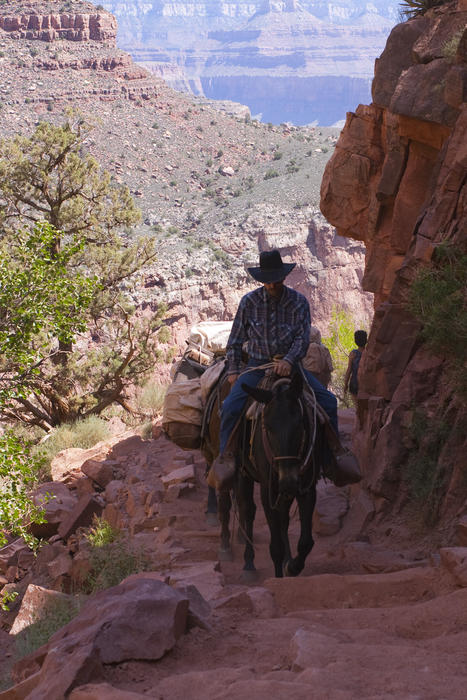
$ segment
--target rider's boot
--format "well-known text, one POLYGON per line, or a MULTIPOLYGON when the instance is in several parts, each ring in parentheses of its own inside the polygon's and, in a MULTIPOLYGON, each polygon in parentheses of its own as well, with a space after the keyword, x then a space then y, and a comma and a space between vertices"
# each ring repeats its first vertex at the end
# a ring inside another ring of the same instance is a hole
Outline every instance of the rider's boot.
POLYGON ((332 455, 334 465, 330 465, 330 472, 329 477, 336 486, 342 486, 360 482, 362 478, 357 458, 351 451, 343 446, 337 434, 328 421, 325 427, 326 436, 332 455))

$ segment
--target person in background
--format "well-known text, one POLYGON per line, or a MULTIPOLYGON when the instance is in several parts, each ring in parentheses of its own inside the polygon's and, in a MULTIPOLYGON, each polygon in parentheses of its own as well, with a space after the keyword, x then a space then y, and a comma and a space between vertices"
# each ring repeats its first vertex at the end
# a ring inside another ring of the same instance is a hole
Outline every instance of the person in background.
POLYGON ((321 341, 321 333, 315 326, 310 326, 310 342, 305 356, 302 361, 302 365, 304 369, 312 373, 321 384, 327 389, 331 378, 331 374, 333 370, 333 365, 331 355, 329 350, 321 341))
POLYGON ((367 333, 363 330, 357 330, 354 334, 354 340, 358 348, 352 350, 349 355, 348 365, 344 380, 344 392, 347 393, 349 391, 357 413, 358 426, 361 430, 362 422, 357 397, 359 388, 358 383, 358 372, 361 358, 367 343, 367 333))

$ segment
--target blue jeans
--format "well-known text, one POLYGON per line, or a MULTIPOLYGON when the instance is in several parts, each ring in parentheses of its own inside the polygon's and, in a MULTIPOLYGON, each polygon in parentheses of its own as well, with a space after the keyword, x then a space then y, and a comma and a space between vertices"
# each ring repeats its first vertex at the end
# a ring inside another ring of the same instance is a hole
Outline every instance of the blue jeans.
MULTIPOLYGON (((243 389, 241 385, 244 384, 250 387, 255 387, 265 374, 265 370, 254 370, 241 375, 232 387, 230 392, 222 404, 220 436, 220 454, 223 454, 233 430, 241 414, 247 400, 248 394, 243 389)), ((329 391, 308 371, 302 369, 307 381, 315 393, 317 401, 326 412, 334 429, 338 435, 337 402, 337 398, 329 391)), ((267 361, 261 360, 250 360, 248 364, 248 369, 264 364, 267 361)))

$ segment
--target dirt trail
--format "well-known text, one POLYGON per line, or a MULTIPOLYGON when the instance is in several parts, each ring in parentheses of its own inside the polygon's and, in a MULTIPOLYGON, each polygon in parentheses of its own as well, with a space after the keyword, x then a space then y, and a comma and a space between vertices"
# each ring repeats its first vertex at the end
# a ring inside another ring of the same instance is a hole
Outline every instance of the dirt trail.
MULTIPOLYGON (((131 700, 131 693, 161 700, 233 700, 248 697, 258 700, 313 699, 350 700, 365 698, 413 700, 465 700, 467 683, 467 589, 457 585, 436 554, 400 546, 390 538, 397 528, 386 528, 381 537, 355 539, 355 524, 351 514, 343 517, 341 530, 330 536, 315 535, 316 543, 302 575, 295 579, 274 579, 268 548, 269 534, 258 496, 254 538, 256 553, 257 579, 247 584, 242 580, 243 548, 237 541, 235 528, 233 537, 234 561, 218 562, 219 527, 208 523, 205 514, 207 495, 203 463, 198 453, 182 453, 188 463, 195 461, 196 487, 161 505, 160 526, 155 535, 159 554, 166 547, 166 573, 171 582, 192 582, 211 605, 212 612, 204 627, 194 627, 178 641, 174 649, 157 662, 135 661, 105 666, 105 681, 111 688, 100 685, 93 691, 74 690, 71 700, 120 700, 131 700)), ((158 460, 168 472, 174 462, 180 467, 181 453, 162 437, 152 443, 158 460)), ((349 411, 341 416, 341 427, 349 440, 354 416, 349 411)), ((298 516, 293 517, 290 529, 292 546, 298 538, 298 516)), ((8 635, 0 637, 0 650, 8 651, 8 635)))
MULTIPOLYGON (((467 683, 467 588, 457 588, 444 570, 416 551, 395 552, 388 548, 366 542, 352 542, 345 521, 341 532, 331 537, 318 537, 303 574, 297 579, 272 579, 273 568, 268 551, 269 536, 262 508, 258 507, 255 529, 257 580, 246 585, 241 579, 243 548, 233 536, 234 562, 221 562, 216 573, 218 528, 207 525, 204 513, 207 493, 202 481, 202 465, 198 462, 199 489, 173 503, 177 514, 170 528, 173 543, 186 550, 178 556, 176 568, 191 566, 193 581, 214 606, 208 629, 195 628, 181 639, 173 651, 157 663, 135 662, 107 668, 107 682, 113 686, 163 700, 202 700, 252 697, 256 700, 276 698, 349 700, 359 698, 380 698, 465 700, 467 683)), ((341 417, 341 427, 350 434, 353 418, 349 411, 341 417)), ((291 523, 291 541, 296 542, 299 524, 296 516, 291 523)))

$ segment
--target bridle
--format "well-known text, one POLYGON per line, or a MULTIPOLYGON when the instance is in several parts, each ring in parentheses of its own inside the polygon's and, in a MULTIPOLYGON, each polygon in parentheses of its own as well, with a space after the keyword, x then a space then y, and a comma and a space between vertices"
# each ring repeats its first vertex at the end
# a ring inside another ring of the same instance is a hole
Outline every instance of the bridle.
MULTIPOLYGON (((271 445, 265 420, 265 413, 264 406, 260 414, 261 426, 261 436, 264 452, 267 459, 271 466, 269 473, 269 484, 268 484, 270 507, 277 510, 281 496, 279 492, 273 504, 272 491, 272 483, 273 471, 277 473, 273 465, 280 461, 291 460, 299 462, 298 476, 300 480, 305 474, 311 458, 315 444, 317 428, 316 415, 316 398, 313 392, 313 400, 315 405, 314 418, 311 433, 308 427, 305 419, 308 414, 304 406, 304 399, 301 397, 298 398, 303 424, 303 429, 301 441, 297 455, 274 455, 271 445)), ((306 486, 299 487, 299 493, 303 495, 309 492, 315 482, 316 472, 316 466, 313 461, 314 469, 309 481, 306 486)), ((256 421, 251 434, 250 451, 250 458, 254 462, 252 451, 254 436, 257 427, 256 421)), ((290 380, 286 378, 274 382, 273 389, 282 384, 290 385, 290 380)))

